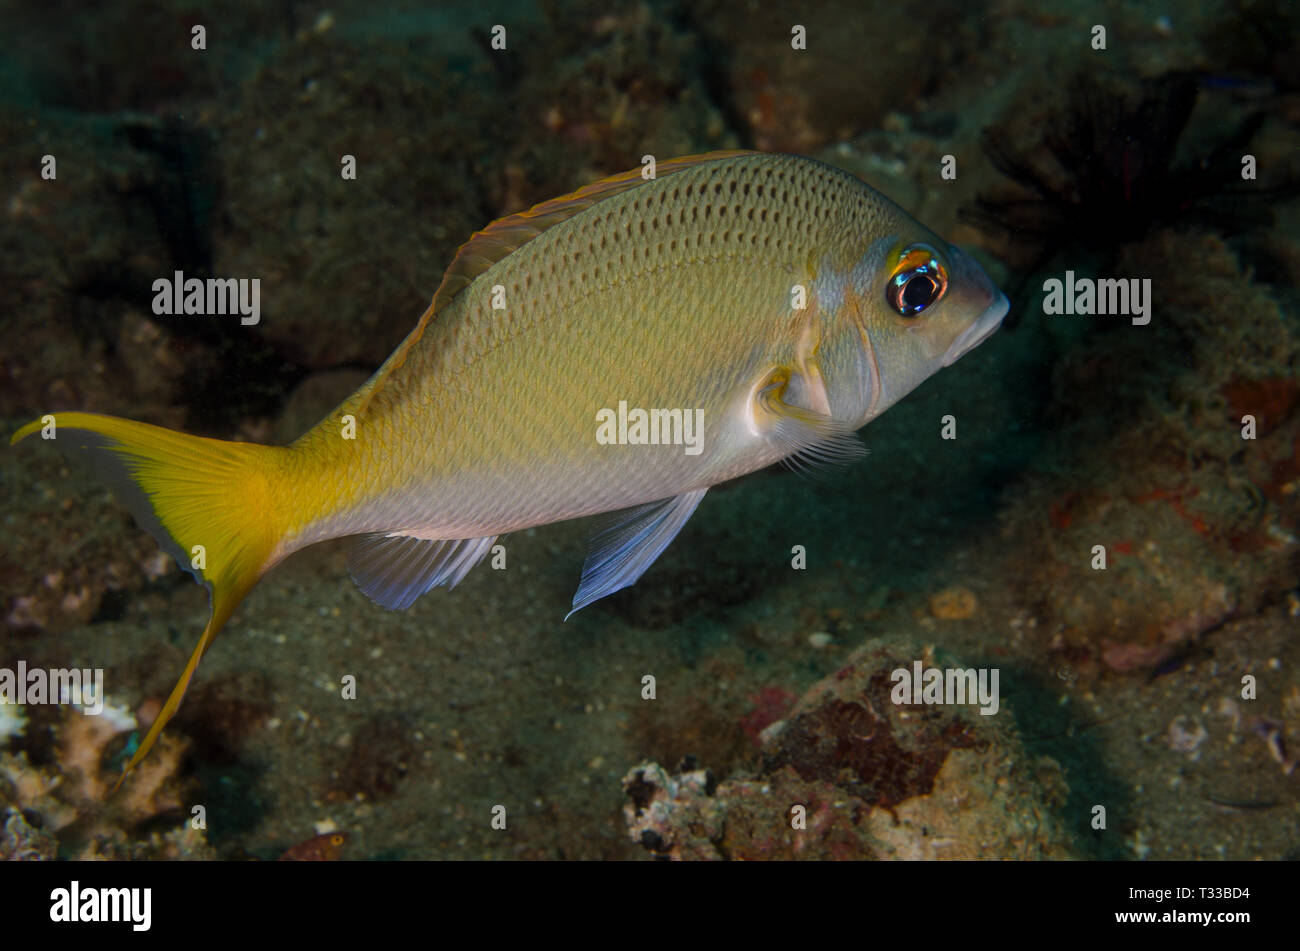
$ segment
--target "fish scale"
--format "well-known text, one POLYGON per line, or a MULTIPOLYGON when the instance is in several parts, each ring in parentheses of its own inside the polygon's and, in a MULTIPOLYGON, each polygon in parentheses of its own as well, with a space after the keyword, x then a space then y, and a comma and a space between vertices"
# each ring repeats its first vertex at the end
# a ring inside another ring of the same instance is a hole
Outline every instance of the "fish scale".
POLYGON ((527 465, 533 471, 540 451, 550 451, 556 468, 566 471, 565 490, 510 525, 481 524, 482 532, 511 530, 601 510, 590 496, 591 482, 605 476, 620 479, 629 506, 677 492, 702 465, 673 457, 648 460, 638 479, 629 481, 608 449, 594 443, 594 411, 624 398, 639 406, 703 407, 706 421, 722 411, 718 402, 787 340, 778 340, 723 376, 703 377, 693 357, 702 346, 739 354, 752 349, 756 323, 788 317, 791 284, 811 279, 809 260, 858 216, 870 211, 855 179, 817 164, 782 156, 748 156, 712 163, 654 181, 600 203, 532 241, 486 270, 438 319, 439 332, 425 334, 416 352, 384 386, 394 392, 393 427, 431 433, 428 442, 399 444, 410 453, 402 475, 416 491, 439 483, 438 505, 462 513, 475 511, 473 478, 460 482, 453 471, 527 465), (490 392, 458 391, 456 382, 467 374, 517 381, 515 388, 490 392), (548 398, 560 411, 543 427, 526 408, 548 398), (490 309, 490 287, 502 284, 508 305, 504 312, 490 309), (717 315, 702 335, 698 314, 717 315), (673 275, 667 294, 658 294, 664 273, 673 275), (801 179, 807 180, 811 201, 800 200, 801 179), (405 399, 403 388, 419 395, 405 399))
POLYGON ((977 264, 857 178, 807 158, 755 153, 715 153, 660 163, 656 178, 625 172, 491 224, 462 246, 418 326, 366 384, 290 447, 271 447, 204 439, 118 418, 85 413, 56 413, 21 428, 13 440, 55 429, 60 448, 85 452, 140 521, 211 593, 211 616, 178 682, 123 775, 140 763, 176 710, 211 640, 262 575, 289 554, 324 539, 353 535, 348 568, 365 594, 386 607, 405 608, 433 586, 455 586, 505 533, 585 515, 610 513, 594 533, 572 610, 633 584, 666 548, 712 486, 783 459, 798 465, 846 462, 864 451, 853 432, 994 332, 1008 305, 977 264), (625 421, 651 411, 677 411, 702 425, 697 453, 680 442, 648 446, 625 421), (504 292, 504 309, 492 306, 496 288, 504 292))

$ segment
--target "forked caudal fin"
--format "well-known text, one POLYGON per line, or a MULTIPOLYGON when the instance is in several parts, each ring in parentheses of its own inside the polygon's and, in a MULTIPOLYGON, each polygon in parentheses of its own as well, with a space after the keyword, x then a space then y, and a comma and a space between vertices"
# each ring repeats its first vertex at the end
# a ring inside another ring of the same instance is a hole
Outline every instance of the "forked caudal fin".
POLYGON ((148 424, 95 414, 72 412, 48 415, 21 428, 12 439, 13 444, 38 432, 63 450, 86 457, 139 522, 209 593, 212 614, 177 684, 118 780, 118 785, 144 759, 177 709, 202 657, 225 622, 262 575, 279 536, 279 516, 271 493, 285 449, 190 436, 148 424))

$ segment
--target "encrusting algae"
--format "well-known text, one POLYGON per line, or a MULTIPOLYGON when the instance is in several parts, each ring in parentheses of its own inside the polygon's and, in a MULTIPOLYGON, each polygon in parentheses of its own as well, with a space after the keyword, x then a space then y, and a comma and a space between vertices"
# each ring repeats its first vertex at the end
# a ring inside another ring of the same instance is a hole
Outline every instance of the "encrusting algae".
POLYGON ((239 603, 269 569, 295 551, 328 538, 355 537, 348 568, 363 591, 382 606, 405 609, 432 586, 455 586, 506 533, 587 515, 617 513, 593 536, 573 610, 636 582, 679 532, 710 487, 782 460, 797 464, 840 463, 862 454, 855 431, 997 330, 1008 304, 977 264, 857 178, 808 158, 748 152, 719 152, 669 161, 617 175, 489 225, 461 248, 415 330, 370 380, 318 425, 289 446, 273 447, 195 437, 124 419, 77 412, 51 414, 18 430, 14 443, 38 431, 64 449, 84 450, 145 528, 210 592, 211 616, 182 676, 122 776, 139 764, 174 714, 205 650, 239 603))

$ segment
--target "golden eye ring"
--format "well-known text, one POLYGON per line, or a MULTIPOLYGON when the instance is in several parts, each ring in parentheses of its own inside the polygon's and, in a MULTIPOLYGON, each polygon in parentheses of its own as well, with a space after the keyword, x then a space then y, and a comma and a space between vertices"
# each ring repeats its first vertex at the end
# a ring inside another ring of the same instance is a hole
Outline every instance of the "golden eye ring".
POLYGON ((936 253, 929 246, 917 244, 904 249, 892 276, 886 286, 886 298, 891 308, 901 317, 914 318, 943 298, 948 286, 948 275, 936 253))

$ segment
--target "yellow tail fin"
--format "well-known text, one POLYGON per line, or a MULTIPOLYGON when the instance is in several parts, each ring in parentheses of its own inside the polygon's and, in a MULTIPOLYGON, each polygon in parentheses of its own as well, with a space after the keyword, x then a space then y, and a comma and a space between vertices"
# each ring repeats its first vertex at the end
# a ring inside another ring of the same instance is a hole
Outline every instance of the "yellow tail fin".
POLYGON ((280 536, 283 513, 276 508, 274 488, 286 449, 191 436, 143 423, 97 414, 71 412, 48 415, 21 428, 12 438, 13 444, 37 432, 63 449, 85 455, 93 466, 108 481, 139 522, 210 594, 211 616, 176 686, 125 769, 114 790, 148 753, 177 709, 204 653, 235 608, 258 581, 280 536))

